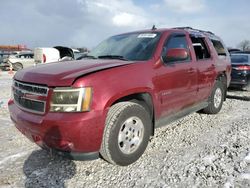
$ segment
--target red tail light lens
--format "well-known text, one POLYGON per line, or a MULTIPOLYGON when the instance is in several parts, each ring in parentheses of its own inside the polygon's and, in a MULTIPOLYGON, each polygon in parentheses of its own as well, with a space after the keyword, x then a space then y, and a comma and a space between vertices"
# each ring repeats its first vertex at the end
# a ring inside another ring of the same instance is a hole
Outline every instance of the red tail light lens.
POLYGON ((250 70, 250 66, 244 65, 246 66, 240 66, 236 67, 236 70, 250 70))
POLYGON ((47 55, 43 54, 43 63, 47 62, 46 61, 46 56, 47 55))

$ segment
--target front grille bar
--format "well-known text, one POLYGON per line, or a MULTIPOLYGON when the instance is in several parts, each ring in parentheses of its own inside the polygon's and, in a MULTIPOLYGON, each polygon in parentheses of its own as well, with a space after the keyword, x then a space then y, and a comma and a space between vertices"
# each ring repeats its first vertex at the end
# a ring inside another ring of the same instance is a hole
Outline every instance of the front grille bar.
POLYGON ((48 94, 48 88, 43 86, 33 85, 19 82, 15 80, 14 83, 13 87, 14 86, 16 88, 20 89, 24 91, 27 91, 29 93, 38 95, 43 96, 47 96, 48 94))
POLYGON ((36 85, 23 83, 18 81, 14 80, 13 85, 13 90, 14 102, 16 103, 18 107, 29 112, 37 113, 39 114, 43 114, 45 113, 46 105, 46 98, 40 100, 41 97, 47 97, 49 89, 47 87, 36 85), (31 95, 36 98, 39 97, 39 99, 37 99, 31 98, 30 94, 31 95))

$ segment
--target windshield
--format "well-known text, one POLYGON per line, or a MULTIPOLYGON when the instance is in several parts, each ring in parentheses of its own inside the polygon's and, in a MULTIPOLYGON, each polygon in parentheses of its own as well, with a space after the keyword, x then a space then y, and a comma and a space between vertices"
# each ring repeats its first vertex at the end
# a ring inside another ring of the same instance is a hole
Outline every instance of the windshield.
POLYGON ((247 63, 248 61, 248 56, 246 55, 231 55, 231 62, 234 63, 247 63))
POLYGON ((160 37, 160 33, 131 33, 129 34, 124 34, 111 37, 102 42, 87 55, 92 56, 93 56, 97 58, 112 58, 116 59, 116 58, 133 61, 133 60, 140 61, 148 60, 151 58, 158 41, 160 37))

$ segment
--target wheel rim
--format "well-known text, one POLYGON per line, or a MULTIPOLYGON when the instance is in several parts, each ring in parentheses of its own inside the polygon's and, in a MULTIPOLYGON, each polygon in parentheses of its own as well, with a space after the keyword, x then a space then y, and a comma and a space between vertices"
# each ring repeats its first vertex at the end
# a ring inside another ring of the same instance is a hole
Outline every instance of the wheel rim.
POLYGON ((220 106, 222 99, 222 92, 220 88, 217 88, 214 95, 214 104, 215 108, 218 108, 220 106))
POLYGON ((15 68, 17 71, 22 69, 22 65, 18 63, 16 65, 15 63, 15 68))
POLYGON ((119 132, 118 139, 118 145, 121 151, 125 154, 130 154, 135 152, 139 147, 143 139, 144 131, 144 126, 140 118, 134 116, 127 119, 122 125, 119 132))

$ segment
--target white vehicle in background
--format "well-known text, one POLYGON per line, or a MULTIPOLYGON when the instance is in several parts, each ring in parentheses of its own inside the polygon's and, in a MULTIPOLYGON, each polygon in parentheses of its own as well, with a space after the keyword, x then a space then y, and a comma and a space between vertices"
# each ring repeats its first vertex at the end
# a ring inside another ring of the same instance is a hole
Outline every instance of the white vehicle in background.
POLYGON ((72 49, 70 48, 59 46, 55 46, 57 47, 39 48, 35 48, 34 50, 34 54, 35 64, 47 63, 63 61, 69 60, 73 60, 74 58, 74 54, 72 49))
POLYGON ((17 71, 24 68, 32 66, 36 65, 35 64, 34 57, 34 53, 32 52, 21 52, 15 55, 11 55, 4 61, 8 61, 7 62, 13 70, 17 71))

